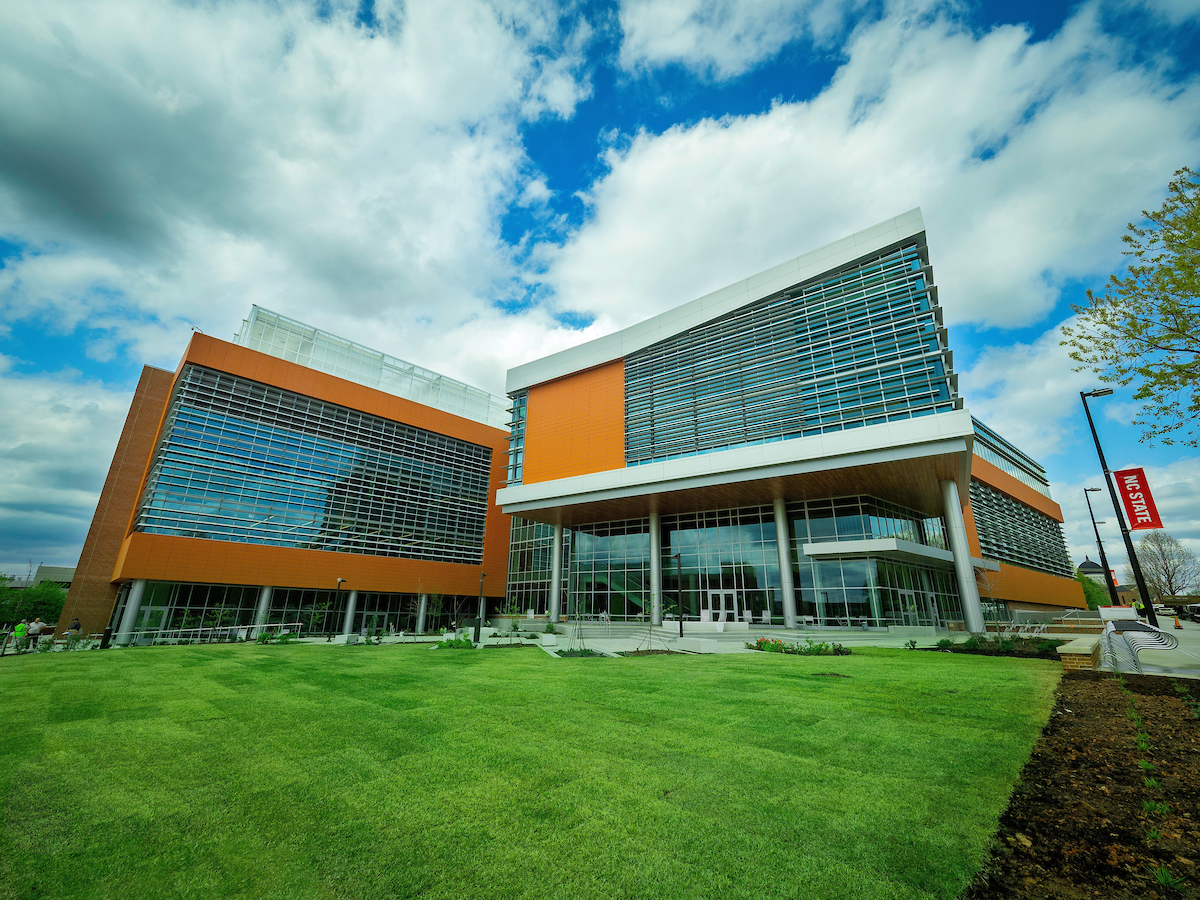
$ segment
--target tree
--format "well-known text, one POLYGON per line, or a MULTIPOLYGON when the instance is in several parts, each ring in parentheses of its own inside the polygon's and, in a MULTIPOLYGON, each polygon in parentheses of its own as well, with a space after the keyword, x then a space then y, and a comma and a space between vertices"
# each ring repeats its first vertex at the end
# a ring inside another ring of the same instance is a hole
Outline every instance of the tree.
POLYGON ((1077 572, 1075 578, 1081 584, 1088 608, 1093 610, 1101 606, 1109 606, 1112 602, 1108 590, 1087 576, 1077 572))
POLYGON ((1197 173, 1185 167, 1176 172, 1161 210, 1142 213, 1149 222, 1145 228, 1130 224, 1123 240, 1129 247, 1124 254, 1131 258, 1125 277, 1110 276, 1105 293, 1087 292, 1087 306, 1072 305, 1078 321, 1061 329, 1072 359, 1081 364, 1074 370, 1092 369, 1105 382, 1136 386, 1134 398, 1145 402, 1134 423, 1143 429, 1143 440, 1157 438, 1167 445, 1179 441, 1190 446, 1200 446, 1194 423, 1200 415, 1200 190, 1197 173))
POLYGON ((53 582, 44 581, 32 587, 21 589, 14 589, 8 586, 8 578, 0 574, 0 623, 16 623, 23 619, 41 618, 46 623, 53 624, 57 622, 67 595, 65 590, 53 582))
POLYGON ((1148 589, 1153 597, 1163 598, 1184 596, 1200 583, 1200 560, 1177 539, 1163 531, 1155 530, 1145 535, 1139 543, 1136 551, 1148 589))

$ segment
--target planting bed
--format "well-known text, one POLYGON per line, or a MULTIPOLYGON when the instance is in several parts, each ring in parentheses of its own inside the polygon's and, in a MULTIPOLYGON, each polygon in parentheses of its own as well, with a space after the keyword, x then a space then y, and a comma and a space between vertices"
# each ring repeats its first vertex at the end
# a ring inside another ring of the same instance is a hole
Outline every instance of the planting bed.
POLYGON ((1126 675, 1127 693, 1112 675, 1092 672, 1066 674, 1060 685, 1051 717, 1025 768, 1004 815, 989 859, 964 896, 965 900, 1104 897, 1108 900, 1200 897, 1200 719, 1196 718, 1194 701, 1200 700, 1200 681, 1126 675), (1164 887, 1149 869, 1164 867, 1173 879, 1186 880, 1180 888, 1164 887), (1129 715, 1131 702, 1151 745, 1147 751, 1138 749, 1138 729, 1129 715), (1167 811, 1146 809, 1147 801, 1166 805, 1167 811), (1158 782, 1159 787, 1147 787, 1146 777, 1158 782), (1139 766, 1139 760, 1154 766, 1150 770, 1139 766))

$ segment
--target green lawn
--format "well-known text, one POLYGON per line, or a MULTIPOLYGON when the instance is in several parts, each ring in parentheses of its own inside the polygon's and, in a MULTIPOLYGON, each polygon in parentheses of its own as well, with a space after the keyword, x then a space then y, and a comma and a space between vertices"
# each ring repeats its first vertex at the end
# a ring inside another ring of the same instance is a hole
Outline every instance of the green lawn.
POLYGON ((1043 662, 904 651, 856 650, 853 656, 813 658, 770 654, 554 660, 539 650, 433 651, 418 647, 216 645, 27 656, 0 660, 4 723, 0 730, 0 897, 399 897, 460 898, 763 897, 860 898, 955 897, 970 879, 1050 706, 1059 667, 1043 662))

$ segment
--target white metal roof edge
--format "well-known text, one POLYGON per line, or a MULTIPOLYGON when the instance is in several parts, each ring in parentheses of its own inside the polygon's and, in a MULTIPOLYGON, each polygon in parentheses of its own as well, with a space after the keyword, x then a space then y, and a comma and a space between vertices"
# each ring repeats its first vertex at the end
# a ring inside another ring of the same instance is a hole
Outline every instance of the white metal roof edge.
POLYGON ((613 361, 762 298, 925 231, 922 214, 918 207, 657 315, 619 331, 509 369, 505 389, 509 393, 613 361))

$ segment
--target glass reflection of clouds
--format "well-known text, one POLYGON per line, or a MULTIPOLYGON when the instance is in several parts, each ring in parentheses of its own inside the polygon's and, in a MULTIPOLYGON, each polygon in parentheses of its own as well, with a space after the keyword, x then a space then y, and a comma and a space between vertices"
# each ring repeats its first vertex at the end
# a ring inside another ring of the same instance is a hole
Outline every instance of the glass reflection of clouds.
POLYGON ((139 511, 136 529, 147 532, 272 545, 478 564, 481 560, 491 455, 488 448, 191 365, 182 373, 139 511))

